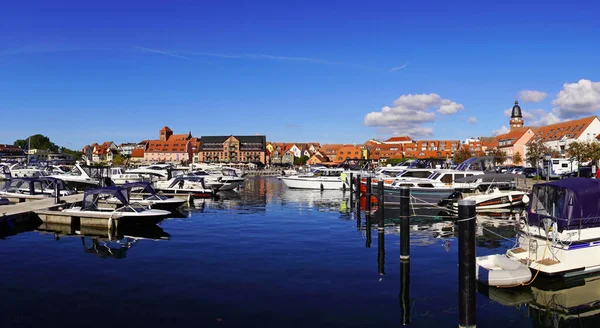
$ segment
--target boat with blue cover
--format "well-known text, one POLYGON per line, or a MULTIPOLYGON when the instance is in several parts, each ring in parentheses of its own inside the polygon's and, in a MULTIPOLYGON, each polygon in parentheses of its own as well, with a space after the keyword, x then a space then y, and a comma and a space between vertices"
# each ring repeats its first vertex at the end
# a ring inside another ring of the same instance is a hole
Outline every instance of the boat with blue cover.
POLYGON ((600 271, 600 180, 585 178, 569 178, 535 185, 534 184, 526 216, 520 222, 516 246, 505 253, 509 258, 527 265, 532 269, 546 275, 566 277, 587 274, 600 271))
POLYGON ((140 223, 154 223, 158 222, 171 214, 171 212, 157 209, 151 209, 138 203, 130 203, 128 189, 121 187, 112 186, 108 187, 89 189, 85 191, 83 201, 81 206, 76 206, 62 210, 63 213, 69 214, 74 217, 85 218, 85 217, 110 219, 123 221, 123 220, 140 223), (114 198, 120 202, 116 209, 112 207, 102 207, 100 201, 114 198))

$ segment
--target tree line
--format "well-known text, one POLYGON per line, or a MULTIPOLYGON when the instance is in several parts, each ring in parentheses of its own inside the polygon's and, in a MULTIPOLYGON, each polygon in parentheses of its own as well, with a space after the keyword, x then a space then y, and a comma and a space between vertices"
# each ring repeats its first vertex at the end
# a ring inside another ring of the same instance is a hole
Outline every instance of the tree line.
POLYGON ((59 146, 52 142, 48 137, 41 134, 36 134, 29 137, 30 138, 21 139, 17 139, 14 143, 14 145, 19 147, 22 149, 34 149, 47 150, 53 152, 59 152, 69 154, 74 156, 74 158, 81 158, 82 152, 75 150, 67 149, 69 148, 59 146))

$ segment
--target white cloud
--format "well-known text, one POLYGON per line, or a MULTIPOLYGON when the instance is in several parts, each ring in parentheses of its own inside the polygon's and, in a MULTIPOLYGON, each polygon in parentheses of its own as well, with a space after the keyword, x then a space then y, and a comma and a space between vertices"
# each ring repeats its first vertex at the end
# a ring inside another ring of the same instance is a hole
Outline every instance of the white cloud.
POLYGON ((391 68, 389 72, 392 72, 406 68, 406 67, 410 64, 406 63, 405 64, 391 68))
POLYGON ((492 135, 495 136, 507 133, 511 130, 505 126, 503 126, 499 129, 495 130, 492 131, 492 135))
POLYGON ((543 101, 546 97, 547 93, 541 91, 531 90, 523 90, 518 93, 518 98, 522 100, 523 103, 533 102, 535 103, 543 101))
POLYGON ((583 115, 592 114, 600 109, 600 82, 593 82, 586 79, 582 79, 575 83, 567 83, 563 84, 563 88, 552 102, 555 107, 554 111, 562 118, 572 118, 583 115))
MULTIPOLYGON (((525 126, 541 126, 558 123, 562 121, 558 115, 555 111, 547 112, 542 109, 537 109, 525 110, 523 109, 521 110, 525 126)), ((503 112, 506 117, 511 117, 512 111, 512 107, 508 108, 503 112)))
POLYGON ((381 111, 373 112, 367 114, 364 119, 364 124, 368 126, 375 126, 382 127, 387 131, 394 134, 406 134, 414 136, 428 136, 433 134, 433 129, 423 125, 435 121, 435 110, 441 114, 448 115, 455 113, 465 107, 448 99, 442 99, 439 95, 431 93, 432 94, 414 94, 402 95, 394 101, 392 107, 388 106, 382 107, 381 111))
POLYGON ((469 117, 467 121, 471 124, 476 124, 477 122, 477 118, 475 117, 469 117))

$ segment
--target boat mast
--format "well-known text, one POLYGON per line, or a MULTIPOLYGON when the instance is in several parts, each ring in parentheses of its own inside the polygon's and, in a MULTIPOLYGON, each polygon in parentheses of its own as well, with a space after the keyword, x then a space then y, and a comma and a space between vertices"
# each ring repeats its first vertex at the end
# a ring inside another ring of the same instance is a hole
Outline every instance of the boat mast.
POLYGON ((30 136, 28 136, 28 140, 27 153, 27 166, 29 166, 29 161, 30 157, 29 159, 30 149, 30 136))

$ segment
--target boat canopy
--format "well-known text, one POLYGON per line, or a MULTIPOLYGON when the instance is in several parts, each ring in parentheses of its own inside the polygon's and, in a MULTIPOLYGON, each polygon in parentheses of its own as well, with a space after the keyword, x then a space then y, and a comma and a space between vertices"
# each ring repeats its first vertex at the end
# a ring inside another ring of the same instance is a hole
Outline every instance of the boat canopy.
POLYGON ((600 226, 600 180, 585 178, 569 178, 556 181, 533 185, 532 200, 529 205, 528 211, 529 219, 529 224, 533 226, 541 226, 543 218, 549 218, 556 222, 558 227, 559 232, 565 230, 595 227, 600 226))
POLYGON ((30 195, 44 194, 54 189, 57 184, 61 190, 65 190, 63 181, 57 178, 49 177, 23 177, 21 178, 12 178, 10 182, 5 186, 5 191, 11 191, 16 188, 22 190, 26 189, 29 190, 30 195))
POLYGON ((102 196, 112 196, 116 198, 124 205, 128 205, 129 203, 128 191, 126 188, 114 186, 110 186, 112 187, 108 187, 89 189, 84 192, 84 197, 82 206, 81 210, 93 210, 97 209, 98 199, 102 196))
POLYGON ((476 157, 473 157, 466 160, 457 166, 456 170, 474 170, 488 172, 492 172, 491 171, 495 172, 495 157, 491 156, 480 156, 476 157))
POLYGON ((137 192, 142 193, 149 193, 153 195, 157 193, 155 189, 153 187, 152 183, 148 182, 144 182, 140 181, 141 182, 132 182, 126 183, 121 185, 122 188, 126 188, 130 192, 135 189, 137 192))

